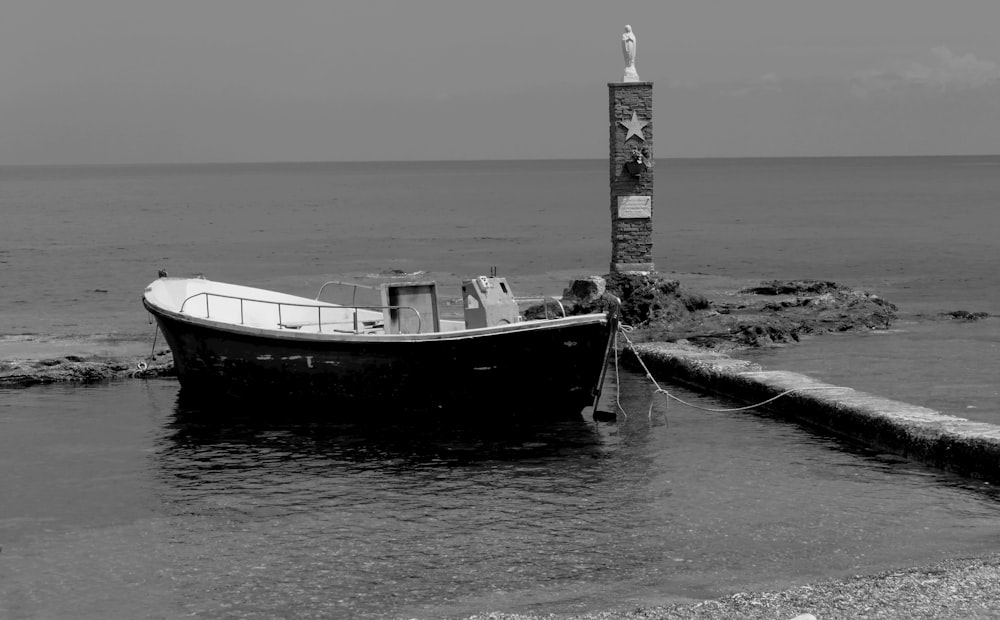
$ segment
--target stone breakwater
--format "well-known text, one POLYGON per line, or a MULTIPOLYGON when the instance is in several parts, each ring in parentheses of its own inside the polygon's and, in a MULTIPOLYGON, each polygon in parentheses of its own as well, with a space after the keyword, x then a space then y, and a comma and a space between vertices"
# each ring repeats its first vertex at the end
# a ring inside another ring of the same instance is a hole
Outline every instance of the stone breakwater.
MULTIPOLYGON (((895 454, 964 476, 996 482, 1000 480, 1000 427, 943 414, 934 410, 855 391, 850 388, 826 384, 795 372, 766 371, 754 364, 727 356, 742 349, 795 342, 804 335, 889 328, 896 317, 896 306, 876 295, 822 280, 770 281, 743 287, 719 301, 686 291, 675 281, 653 274, 616 274, 576 281, 563 293, 572 313, 597 311, 609 306, 608 294, 620 298, 622 322, 636 328, 627 338, 635 357, 626 355, 623 359, 637 369, 649 370, 657 380, 684 384, 699 391, 717 394, 749 405, 768 401, 767 409, 789 419, 823 429, 875 449, 895 454)), ((960 311, 951 317, 972 320, 960 311)))
POLYGON ((689 345, 664 343, 637 343, 630 348, 634 356, 624 356, 625 363, 648 369, 653 376, 750 404, 772 400, 765 407, 770 411, 792 420, 824 429, 867 446, 965 476, 1000 483, 1000 426, 972 421, 940 413, 934 410, 855 391, 849 388, 822 383, 804 375, 783 371, 765 371, 755 364, 689 345))

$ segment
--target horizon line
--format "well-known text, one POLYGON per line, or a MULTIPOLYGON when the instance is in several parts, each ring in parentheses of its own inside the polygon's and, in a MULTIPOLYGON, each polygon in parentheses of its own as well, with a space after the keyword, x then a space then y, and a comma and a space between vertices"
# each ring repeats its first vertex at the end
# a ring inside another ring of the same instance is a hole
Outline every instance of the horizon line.
MULTIPOLYGON (((261 165, 326 164, 409 164, 516 162, 596 161, 607 161, 607 157, 562 157, 558 158, 544 157, 511 158, 507 157, 485 157, 473 159, 410 159, 388 160, 294 160, 223 160, 156 162, 48 163, 0 164, 0 168, 82 167, 140 167, 163 166, 261 165)), ((951 158, 1000 157, 999 152, 993 154, 981 153, 951 154, 861 155, 781 155, 677 156, 657 157, 653 160, 668 161, 719 160, 780 160, 803 159, 852 159, 951 158)))

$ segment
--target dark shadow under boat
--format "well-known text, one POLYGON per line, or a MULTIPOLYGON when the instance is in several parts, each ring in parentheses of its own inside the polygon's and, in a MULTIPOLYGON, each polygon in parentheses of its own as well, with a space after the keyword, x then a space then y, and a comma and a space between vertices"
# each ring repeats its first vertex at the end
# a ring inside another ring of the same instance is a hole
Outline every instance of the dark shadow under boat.
POLYGON ((412 412, 399 409, 378 411, 359 409, 344 410, 333 416, 320 409, 219 396, 212 397, 182 389, 178 394, 174 415, 166 422, 168 451, 197 452, 203 450, 213 453, 222 447, 227 451, 244 452, 251 449, 283 452, 291 456, 321 456, 335 460, 365 462, 381 460, 399 463, 456 465, 496 460, 503 461, 554 457, 572 454, 576 458, 600 451, 600 436, 593 423, 582 415, 554 417, 537 412, 531 403, 516 404, 515 415, 474 415, 467 411, 412 412))

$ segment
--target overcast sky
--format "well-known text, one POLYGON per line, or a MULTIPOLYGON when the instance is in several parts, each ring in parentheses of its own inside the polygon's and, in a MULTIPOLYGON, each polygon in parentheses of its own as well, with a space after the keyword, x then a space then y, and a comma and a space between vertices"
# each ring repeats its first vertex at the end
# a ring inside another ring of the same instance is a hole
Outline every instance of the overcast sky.
POLYGON ((4 0, 0 9, 0 164, 547 158, 602 158, 607 156, 607 83, 622 79, 621 31, 630 23, 638 39, 636 66, 642 79, 654 82, 655 153, 659 157, 1000 154, 1000 0, 593 0, 4 0))

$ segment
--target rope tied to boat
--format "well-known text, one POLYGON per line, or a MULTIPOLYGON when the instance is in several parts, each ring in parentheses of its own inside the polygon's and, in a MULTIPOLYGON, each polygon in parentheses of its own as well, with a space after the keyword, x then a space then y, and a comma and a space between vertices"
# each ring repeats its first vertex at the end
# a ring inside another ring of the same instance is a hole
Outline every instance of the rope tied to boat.
MULTIPOLYGON (((620 333, 625 340, 628 348, 632 351, 638 361, 646 376, 656 389, 654 393, 662 394, 667 398, 694 409, 716 413, 731 413, 749 410, 761 407, 793 393, 804 391, 837 389, 853 391, 853 388, 836 386, 807 386, 790 389, 758 403, 740 407, 730 408, 710 408, 688 402, 676 396, 658 383, 645 363, 628 334, 634 330, 632 326, 621 324, 615 335, 615 355, 616 391, 616 405, 624 417, 628 417, 619 400, 620 392, 618 352, 618 334, 620 333)), ((651 419, 653 403, 651 402, 647 416, 651 419)))
MULTIPOLYGON (((140 359, 136 365, 136 369, 132 371, 131 376, 133 379, 141 376, 149 369, 149 364, 155 360, 155 352, 158 333, 158 324, 154 324, 154 336, 151 351, 147 359, 140 359)), ((150 323, 153 323, 152 317, 150 314, 150 323)))

